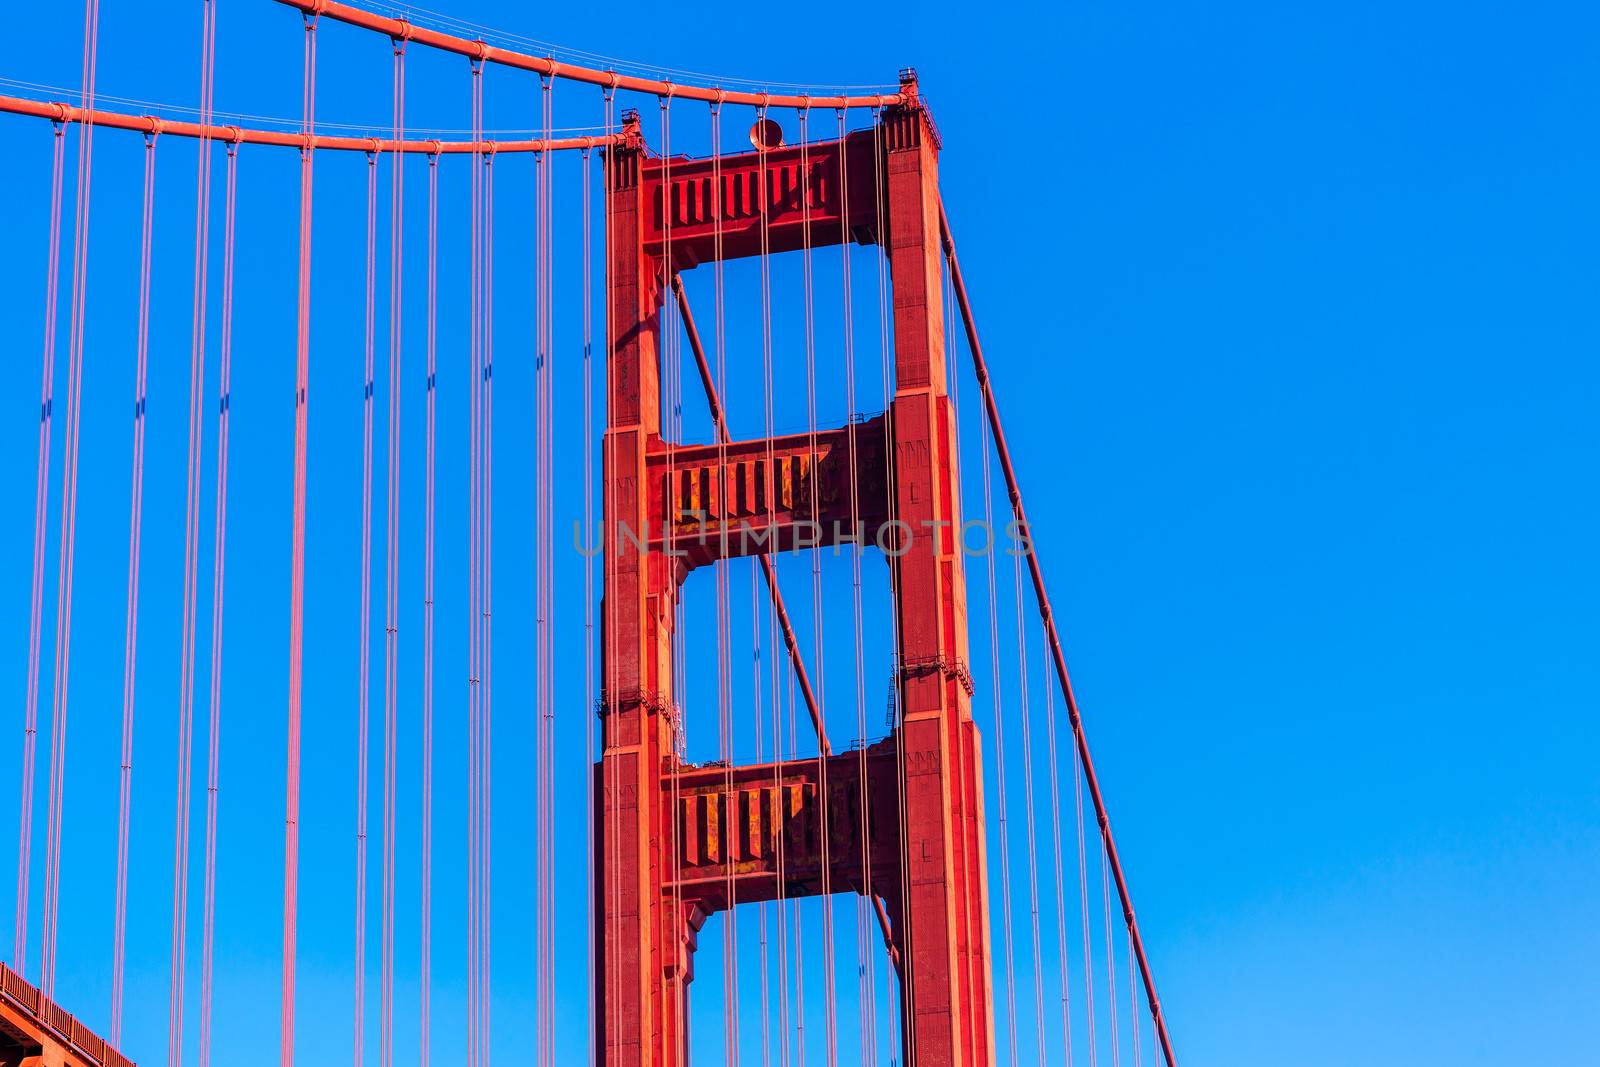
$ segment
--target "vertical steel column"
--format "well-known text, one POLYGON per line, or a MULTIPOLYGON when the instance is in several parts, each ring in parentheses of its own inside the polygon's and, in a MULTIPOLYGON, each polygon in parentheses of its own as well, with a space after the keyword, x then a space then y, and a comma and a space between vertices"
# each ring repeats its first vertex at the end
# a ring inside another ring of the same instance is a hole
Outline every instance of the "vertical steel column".
POLYGON ((986 1067, 994 1061, 980 743, 969 707, 965 589, 957 529, 956 436, 945 373, 936 135, 923 108, 914 104, 887 109, 883 118, 887 245, 892 274, 896 393, 892 402, 894 506, 902 553, 891 561, 896 579, 904 762, 904 826, 908 900, 900 902, 906 973, 902 979, 908 1065, 986 1067))
POLYGON ((643 246, 642 227, 648 210, 640 175, 643 147, 635 119, 625 127, 625 143, 607 153, 607 296, 610 310, 608 422, 603 445, 604 568, 603 639, 603 752, 597 785, 598 830, 599 1000, 601 1006, 599 1062, 607 1067, 661 1067, 678 1062, 674 1052, 683 1040, 677 983, 686 977, 685 928, 662 893, 670 834, 660 786, 663 765, 674 749, 672 639, 678 582, 669 557, 648 550, 651 513, 646 454, 660 433, 659 311, 662 299, 659 265, 643 246))

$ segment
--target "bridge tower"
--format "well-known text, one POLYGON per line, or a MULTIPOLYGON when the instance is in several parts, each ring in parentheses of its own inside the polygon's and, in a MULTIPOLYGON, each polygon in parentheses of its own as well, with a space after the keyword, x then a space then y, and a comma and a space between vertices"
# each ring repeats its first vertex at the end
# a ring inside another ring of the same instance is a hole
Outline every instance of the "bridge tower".
POLYGON ((595 770, 598 1060, 600 1067, 666 1067, 683 1061, 696 934, 708 916, 738 903, 862 890, 864 861, 888 928, 902 1002, 904 1062, 919 1067, 990 1067, 993 1044, 980 738, 971 716, 963 565, 957 539, 956 433, 945 374, 937 136, 908 79, 907 103, 884 109, 879 126, 832 141, 721 157, 721 188, 714 188, 712 161, 652 158, 637 133, 606 155, 607 283, 610 323, 608 422, 604 439, 603 754, 595 770), (688 571, 730 556, 850 535, 850 468, 861 486, 856 517, 892 547, 886 577, 894 582, 901 716, 888 737, 865 751, 738 768, 688 768, 677 764, 672 655, 675 607, 688 571), (892 275, 895 391, 889 413, 863 426, 720 446, 675 444, 669 455, 660 424, 660 313, 671 274, 711 261, 719 228, 724 259, 760 255, 763 211, 770 253, 799 250, 808 232, 812 248, 853 240, 886 247, 892 275))

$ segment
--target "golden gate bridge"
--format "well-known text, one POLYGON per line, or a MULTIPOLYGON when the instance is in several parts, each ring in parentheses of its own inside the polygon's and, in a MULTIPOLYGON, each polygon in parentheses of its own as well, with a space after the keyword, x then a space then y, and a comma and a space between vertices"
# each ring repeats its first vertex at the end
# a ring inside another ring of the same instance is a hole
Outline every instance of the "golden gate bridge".
MULTIPOLYGON (((377 861, 378 1056, 394 1060, 397 1026, 418 1032, 426 1064, 444 1031, 434 1031, 432 853, 434 721, 465 723, 467 820, 465 1013, 449 1013, 449 1061, 488 1064, 492 1046, 494 707, 531 722, 538 748, 511 788, 534 796, 533 952, 513 951, 537 990, 534 1056, 556 1061, 557 988, 587 989, 587 1055, 595 1064, 655 1066, 687 1062, 697 935, 723 915, 724 1052, 738 1061, 741 1017, 760 1016, 757 1054, 786 1064, 802 1025, 800 901, 844 895, 855 899, 863 1064, 878 1061, 868 1034, 891 1032, 891 1062, 929 1066, 1138 1061, 1147 1026, 1152 1057, 1177 1062, 1086 738, 939 182, 942 144, 913 70, 877 93, 772 92, 558 60, 460 33, 449 19, 418 19, 322 0, 279 0, 299 13, 304 109, 295 129, 239 123, 215 110, 216 4, 202 3, 200 104, 184 117, 115 110, 97 100, 98 0, 87 0, 77 101, 0 96, 0 111, 41 121, 31 150, 49 171, 14 950, 0 973, 0 1063, 122 1065, 153 247, 160 147, 173 137, 196 141, 167 1063, 233 1059, 226 1028, 212 1030, 239 174, 259 152, 298 153, 298 204, 284 782, 246 778, 245 789, 284 790, 280 1062, 295 1060, 301 865, 309 473, 318 464, 309 429, 313 359, 350 359, 320 350, 311 331, 320 260, 315 240, 314 165, 332 153, 365 155, 358 734, 353 984, 355 1063, 362 1063, 368 1015, 369 853, 377 861), (124 283, 137 293, 126 586, 75 590, 90 225, 99 130, 144 139, 137 260, 124 283), (495 690, 494 660, 495 160, 534 159, 532 337, 517 337, 512 359, 532 363, 535 542, 533 692, 495 690), (56 983, 73 671, 122 669, 109 1006, 56 983), (465 369, 463 558, 444 563, 466 573, 466 683, 435 684, 438 379, 465 369), (319 28, 338 22, 389 50, 393 120, 383 136, 318 126, 319 28), (583 560, 584 596, 558 604, 556 482, 569 461, 555 436, 578 401, 555 395, 555 365, 580 359, 584 528, 602 532, 583 560), (725 267, 750 260, 758 279, 764 434, 731 435, 725 267), (835 255, 848 337, 853 287, 876 290, 884 410, 862 408, 853 342, 820 353, 814 266, 835 255), (785 279, 775 264, 798 260, 804 305, 808 425, 777 433, 772 308, 785 279), (472 103, 466 137, 421 136, 407 128, 406 63, 419 49, 462 59, 461 91, 472 103), (469 279, 466 336, 439 335, 440 171, 466 170, 469 279), (557 746, 555 678, 581 670, 558 653, 557 628, 582 625, 589 797, 558 794, 554 767, 579 757, 557 746), (870 741, 864 682, 863 559, 885 562, 891 680, 888 734, 870 741), (1022 661, 1019 707, 1002 707, 992 466, 1005 490, 1022 661), (1030 974, 1019 964, 1007 836, 1006 722, 1021 732, 1030 974), (822 617, 853 616, 856 738, 828 736, 822 617), (588 951, 580 961, 557 954, 563 824, 581 810, 588 951), (717 759, 693 764, 685 744, 691 639, 715 644, 717 759), (500 67, 536 80, 537 136, 495 137, 485 124, 485 72, 500 67), (741 708, 733 690, 732 561, 750 558, 756 706, 741 708), (73 647, 74 596, 126 598, 124 647, 73 647), (964 514, 959 380, 974 381, 985 437, 969 458, 982 470, 983 519, 964 514), (759 1008, 740 1007, 733 913, 759 909, 762 962, 759 1008), (981 558, 986 574, 991 678, 969 666, 966 560, 981 558), (555 159, 578 155, 578 188, 560 199, 581 232, 578 262, 558 264, 555 159), (811 557, 811 633, 795 623, 776 561, 811 557), (600 121, 577 137, 553 127, 552 87, 573 82, 600 121), (823 610, 818 559, 848 551, 853 604, 823 610), (555 279, 581 290, 581 352, 557 342, 555 279), (415 915, 397 905, 398 842, 420 849, 422 894, 415 915), (847 416, 818 425, 817 379, 842 357, 847 416), (420 820, 402 825, 398 763, 414 745, 421 763, 420 820), (972 705, 991 701, 998 822, 986 810, 982 735, 972 705), (712 572, 716 626, 686 625, 689 576, 712 572), (397 1000, 397 938, 416 938, 418 1000, 397 1000), (1025 659, 1031 626, 1054 681, 1030 707, 1025 659), (403 427, 421 438, 423 492, 407 499, 403 427), (699 388, 713 433, 685 433, 683 391, 699 388), (989 836, 999 833, 1001 936, 992 932, 989 836), (740 715, 754 719, 759 760, 731 758, 740 715), (419 604, 420 655, 401 650, 402 604, 419 604), (402 530, 424 531, 420 568, 402 560, 402 530), (749 149, 724 151, 723 124, 749 126, 749 149), (685 277, 710 275, 713 297, 696 310, 685 277), (369 824, 370 749, 380 781, 376 829, 369 824), (880 998, 871 959, 887 959, 894 993, 880 998), (407 409, 402 383, 425 382, 421 411, 407 409), (421 359, 406 305, 425 306, 421 359), (425 233, 408 226, 406 204, 426 201, 425 233), (776 979, 767 960, 769 920, 778 927, 776 979), (402 737, 402 703, 416 710, 415 736, 402 737), (799 137, 787 144, 778 114, 793 114, 799 137), (660 126, 648 129, 637 108, 655 104, 660 126)), ((853 1052, 840 1037, 834 907, 821 909, 826 1062, 853 1052)))

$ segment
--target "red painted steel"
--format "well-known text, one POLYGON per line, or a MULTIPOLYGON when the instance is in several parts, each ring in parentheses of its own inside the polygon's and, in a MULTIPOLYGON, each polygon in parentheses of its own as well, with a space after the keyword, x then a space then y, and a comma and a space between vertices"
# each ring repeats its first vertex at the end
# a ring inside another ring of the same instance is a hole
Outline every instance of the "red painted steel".
POLYGON ((476 152, 535 152, 600 148, 617 140, 615 136, 495 141, 453 141, 349 137, 283 132, 236 126, 188 122, 147 115, 135 115, 95 108, 88 110, 63 103, 0 95, 0 112, 50 119, 55 122, 72 123, 88 122, 94 126, 129 130, 149 134, 167 134, 191 138, 202 138, 230 144, 246 143, 299 148, 382 153, 435 154, 468 154, 476 152))
POLYGON ((0 1064, 36 1064, 54 1067, 134 1067, 133 1063, 82 1023, 5 965, 0 964, 0 1064))
POLYGON ((901 980, 904 1063, 989 1067, 993 1049, 980 741, 971 713, 962 560, 952 529, 957 496, 953 410, 946 391, 937 186, 937 142, 923 108, 887 108, 879 129, 797 150, 722 157, 720 187, 700 162, 651 158, 632 124, 607 160, 610 423, 604 437, 605 554, 603 756, 596 769, 599 1063, 605 1067, 666 1067, 686 1052, 687 1007, 696 935, 708 914, 738 902, 859 890, 865 834, 885 930, 901 980), (675 609, 684 577, 696 566, 752 550, 734 531, 763 530, 784 548, 850 532, 847 489, 854 470, 869 536, 890 549, 896 598, 901 723, 868 751, 754 767, 689 768, 679 762, 671 661, 675 609), (848 432, 703 446, 675 445, 670 479, 660 424, 660 319, 667 277, 707 259, 715 220, 726 257, 757 254, 763 214, 776 251, 804 244, 803 213, 810 216, 813 248, 842 233, 886 245, 893 274, 896 390, 889 414, 848 432), (671 211, 673 263, 665 264, 664 217, 671 211), (844 173, 860 188, 839 196, 844 173), (765 203, 747 191, 775 188, 765 203))
POLYGON ((310 16, 322 16, 455 54, 548 76, 569 79, 604 87, 677 98, 763 107, 866 108, 906 103, 909 94, 830 95, 778 94, 729 90, 633 76, 554 60, 552 56, 535 56, 415 25, 405 19, 388 17, 332 0, 277 0, 310 16))

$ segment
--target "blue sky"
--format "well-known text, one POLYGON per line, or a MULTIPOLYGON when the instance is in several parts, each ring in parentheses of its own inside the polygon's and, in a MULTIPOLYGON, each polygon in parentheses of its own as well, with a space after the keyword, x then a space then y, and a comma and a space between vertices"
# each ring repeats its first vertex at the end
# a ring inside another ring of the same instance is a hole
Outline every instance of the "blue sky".
MULTIPOLYGON (((819 84, 887 81, 915 64, 943 135, 942 181, 1120 844, 1182 1063, 1307 1065, 1583 1061, 1599 988, 1600 792, 1596 776, 1596 105, 1592 8, 1554 2, 1514 17, 1494 4, 1345 4, 1310 13, 1274 4, 818 10, 802 33, 774 10, 771 25, 630 4, 533 8, 488 0, 452 5, 451 15, 641 63, 819 84)), ((218 1063, 269 1063, 276 1057, 292 375, 295 154, 258 149, 241 156, 215 1025, 218 1063)), ((307 1064, 349 1056, 355 811, 363 162, 358 156, 318 164, 299 1050, 307 1064)), ((140 157, 138 138, 97 136, 58 997, 103 1031, 108 1015, 140 157)), ((127 1052, 159 1063, 165 1046, 195 151, 190 143, 159 144, 141 638, 131 873, 127 1052)), ((531 164, 504 158, 497 166, 496 1058, 527 1057, 531 1036, 531 164)), ((464 732, 465 168, 443 177, 435 1063, 460 1062, 464 732)), ((0 319, 11 342, 13 387, 0 410, 15 520, 0 566, 0 695, 19 721, 24 691, 49 127, 9 118, 0 197, 9 206, 0 319)), ((985 733, 992 812, 997 791, 994 704, 1004 709, 1020 1062, 1034 1034, 1012 574, 998 566, 998 695, 989 679, 987 591, 982 561, 972 561, 973 711, 985 733)), ((558 654, 582 662, 582 567, 565 549, 581 509, 576 159, 561 159, 557 185, 558 654)), ((583 1047, 583 677, 563 670, 557 688, 561 929, 557 999, 561 1062, 577 1062, 583 1047)), ((192 105, 198 86, 200 11, 102 3, 100 91, 192 105)), ((220 8, 217 108, 265 116, 298 116, 301 42, 298 16, 270 2, 220 8)), ((385 125, 389 92, 387 43, 343 26, 322 31, 318 116, 330 122, 385 125)), ((421 259, 408 266, 402 640, 414 670, 420 591, 421 259)), ((78 16, 24 7, 0 44, 0 76, 72 87, 79 64, 78 16)), ((737 435, 761 432, 755 279, 747 265, 727 270, 729 402, 737 435)), ((854 737, 857 713, 847 561, 825 561, 823 678, 831 732, 854 737)), ((690 582, 690 754, 716 755, 712 581, 690 582)), ((845 415, 837 251, 818 257, 819 423, 845 415)), ((804 426, 799 267, 777 265, 780 428, 804 426)), ((414 53, 408 72, 416 124, 468 125, 465 61, 414 53)), ((875 259, 856 251, 853 350, 862 409, 881 409, 875 259)), ((721 924, 709 926, 695 983, 696 1058, 721 1059, 721 924)), ((866 562, 865 717, 880 733, 888 649, 876 562, 866 562)), ((397 1056, 414 1058, 416 879, 401 878, 397 1056)), ((402 698, 401 871, 415 871, 417 697, 414 680, 402 698)), ((854 904, 836 903, 842 1062, 856 1062, 854 904)), ((502 71, 487 80, 488 126, 499 131, 536 125, 537 84, 502 71)), ((758 1058, 755 916, 740 914, 742 1062, 758 1058)), ((968 512, 980 508, 979 429, 970 403, 961 407, 968 512)), ((599 92, 557 88, 558 126, 599 121, 599 92)), ((814 632, 808 561, 784 560, 797 627, 814 632)), ((807 1050, 820 1063, 821 982, 807 955, 807 1050)), ((703 151, 704 107, 674 108, 674 145, 703 151)), ((408 171, 407 248, 420 252, 423 169, 408 171)), ((1046 993, 1053 995, 1055 905, 1042 908, 1046 993)), ((751 597, 745 564, 730 568, 736 634, 751 597)), ((996 954, 1001 940, 998 826, 990 838, 996 954)), ((376 1054, 376 925, 368 943, 371 1054, 376 1054)), ((1044 699, 1036 635, 1030 635, 1030 709, 1044 699)), ((708 438, 703 405, 685 397, 686 436, 708 438)), ((1050 1064, 1065 1058, 1048 1001, 1043 1039, 1050 1064)), ((1000 1058, 1008 1057, 1003 984, 995 988, 1000 1058)), ((0 820, 0 858, 15 852, 15 814, 0 820)), ((753 699, 747 669, 735 667, 734 709, 753 699)), ((710 272, 689 279, 697 307, 710 307, 710 272)), ((752 723, 740 720, 736 758, 756 752, 752 723)), ((191 974, 197 974, 199 905, 191 903, 191 974)), ((20 722, 0 756, 13 779, 20 722)), ((729 109, 730 151, 750 118, 729 109)), ((0 878, 0 915, 11 914, 11 877, 0 878)), ((656 102, 636 100, 656 140, 656 102)))

